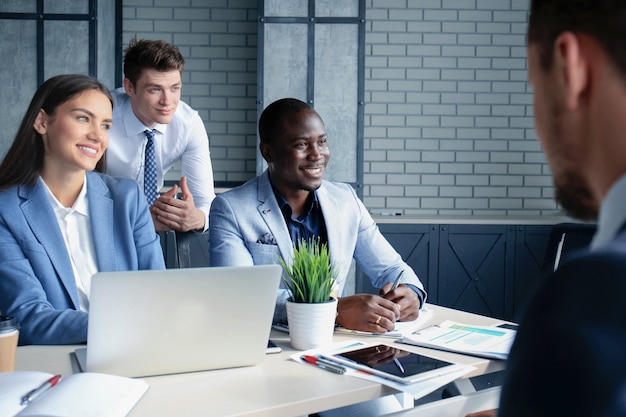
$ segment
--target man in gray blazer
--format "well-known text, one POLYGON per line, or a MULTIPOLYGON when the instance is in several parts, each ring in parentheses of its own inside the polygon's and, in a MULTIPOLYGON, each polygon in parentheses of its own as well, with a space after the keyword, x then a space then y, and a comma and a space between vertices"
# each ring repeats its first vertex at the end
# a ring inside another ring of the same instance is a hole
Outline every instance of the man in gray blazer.
MULTIPOLYGON (((320 116, 307 103, 286 97, 271 104, 263 111, 259 122, 260 150, 269 167, 263 174, 234 189, 219 196, 213 201, 210 212, 210 261, 212 266, 257 265, 278 263, 279 255, 288 261, 292 258, 293 242, 314 237, 328 243, 332 263, 337 263, 339 271, 337 281, 339 297, 337 323, 349 329, 381 333, 393 329, 397 320, 406 321, 416 319, 426 298, 426 293, 420 280, 382 235, 366 208, 349 185, 324 181, 322 177, 330 156, 324 124, 320 116), (363 294, 342 296, 353 257, 381 294, 363 294), (392 282, 401 275, 401 283, 395 290, 391 290, 392 282)), ((285 303, 289 293, 280 285, 274 323, 287 323, 285 303)))

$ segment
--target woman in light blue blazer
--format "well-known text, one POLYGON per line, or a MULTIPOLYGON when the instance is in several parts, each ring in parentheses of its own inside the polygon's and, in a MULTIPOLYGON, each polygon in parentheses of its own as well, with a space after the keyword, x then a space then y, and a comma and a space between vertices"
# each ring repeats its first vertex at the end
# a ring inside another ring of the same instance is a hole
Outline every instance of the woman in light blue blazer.
POLYGON ((20 325, 19 344, 73 344, 86 342, 90 283, 92 274, 101 271, 164 269, 164 263, 161 247, 143 194, 133 181, 113 178, 94 171, 102 170, 112 118, 112 101, 107 88, 93 78, 82 75, 60 75, 47 80, 36 92, 12 144, 0 166, 0 309, 3 314, 15 316, 20 325))

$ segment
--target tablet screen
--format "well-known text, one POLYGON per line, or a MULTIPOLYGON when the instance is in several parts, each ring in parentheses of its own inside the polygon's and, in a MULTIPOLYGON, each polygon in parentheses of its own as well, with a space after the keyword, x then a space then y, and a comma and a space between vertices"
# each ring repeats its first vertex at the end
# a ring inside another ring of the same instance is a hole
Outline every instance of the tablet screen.
POLYGON ((340 357, 360 364, 376 370, 402 378, 407 378, 430 371, 452 365, 451 363, 437 359, 417 354, 401 349, 386 345, 381 344, 335 355, 340 357))

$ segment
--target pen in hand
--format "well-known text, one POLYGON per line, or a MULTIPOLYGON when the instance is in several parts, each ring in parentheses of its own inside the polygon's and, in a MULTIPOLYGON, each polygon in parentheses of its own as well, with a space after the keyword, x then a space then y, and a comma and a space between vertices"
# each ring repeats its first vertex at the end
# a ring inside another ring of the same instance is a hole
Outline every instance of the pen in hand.
POLYGON ((55 375, 43 383, 41 385, 25 394, 21 399, 21 405, 28 405, 34 401, 38 398, 44 393, 48 390, 53 387, 60 381, 61 375, 55 375))
MULTIPOLYGON (((402 270, 395 279, 390 289, 385 295, 392 292, 393 291, 397 288, 400 283, 402 277, 404 273, 404 270, 402 270)), ((396 320, 398 320, 397 318, 396 320)))
POLYGON ((397 276, 392 285, 392 286, 389 291, 390 292, 396 289, 397 288, 404 273, 404 270, 402 270, 398 276, 397 276))

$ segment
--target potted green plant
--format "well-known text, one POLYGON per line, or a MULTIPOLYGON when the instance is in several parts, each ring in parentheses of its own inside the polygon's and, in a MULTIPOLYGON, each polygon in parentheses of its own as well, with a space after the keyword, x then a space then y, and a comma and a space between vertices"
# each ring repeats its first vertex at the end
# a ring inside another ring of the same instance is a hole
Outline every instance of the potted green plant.
POLYGON ((284 284, 290 293, 292 301, 298 303, 323 303, 331 301, 331 294, 334 288, 337 272, 335 265, 331 263, 328 247, 326 243, 320 244, 318 240, 312 238, 308 240, 302 239, 294 246, 292 262, 288 265, 282 257, 279 260, 285 272, 282 278, 284 284))
POLYGON ((337 308, 337 299, 332 297, 337 275, 337 269, 335 264, 331 262, 327 243, 321 244, 318 239, 301 239, 294 246, 292 261, 288 263, 280 256, 279 261, 284 270, 282 280, 291 297, 287 300, 287 314, 291 344, 295 349, 304 350, 331 344, 337 308))

